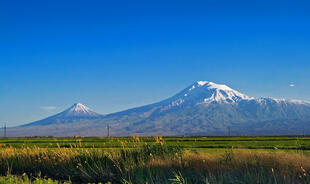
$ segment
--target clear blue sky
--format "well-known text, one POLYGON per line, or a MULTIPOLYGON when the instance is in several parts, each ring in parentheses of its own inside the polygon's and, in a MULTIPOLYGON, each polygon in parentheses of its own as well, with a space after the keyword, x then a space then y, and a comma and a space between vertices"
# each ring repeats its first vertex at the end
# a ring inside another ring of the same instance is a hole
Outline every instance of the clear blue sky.
POLYGON ((11 126, 31 122, 59 112, 76 102, 81 102, 98 112, 104 114, 155 102, 171 96, 198 80, 206 80, 225 84, 252 97, 269 97, 298 99, 310 101, 310 8, 309 1, 233 1, 229 0, 191 1, 146 0, 140 1, 128 0, 124 1, 66 0, 46 0, 30 1, 1 0, 0 5, 0 122, 6 122, 11 126))

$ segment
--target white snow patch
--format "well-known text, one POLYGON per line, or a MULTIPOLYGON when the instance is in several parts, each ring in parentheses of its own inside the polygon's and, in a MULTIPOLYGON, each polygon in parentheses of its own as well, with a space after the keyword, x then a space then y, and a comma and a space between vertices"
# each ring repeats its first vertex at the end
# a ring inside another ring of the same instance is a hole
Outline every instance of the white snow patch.
POLYGON ((297 100, 294 99, 290 100, 285 100, 291 103, 297 104, 310 105, 310 102, 301 100, 297 100))
POLYGON ((179 99, 171 103, 172 106, 178 106, 182 104, 183 102, 184 104, 184 100, 183 99, 179 99))
POLYGON ((198 86, 203 86, 209 82, 207 81, 198 81, 197 84, 198 82, 198 86))
POLYGON ((173 107, 187 104, 192 105, 196 104, 197 105, 205 105, 207 106, 211 104, 226 104, 237 105, 243 102, 249 101, 253 100, 262 105, 270 103, 278 103, 280 104, 285 103, 289 104, 289 103, 309 105, 310 107, 310 103, 305 101, 297 100, 274 99, 270 98, 256 98, 250 97, 235 90, 234 90, 227 86, 222 84, 217 84, 212 82, 204 81, 199 81, 188 87, 186 91, 184 91, 171 99, 167 105, 165 103, 165 109, 169 109, 173 107))
MULTIPOLYGON (((212 82, 204 81, 198 81, 197 83, 197 87, 205 86, 210 89, 215 89, 228 90, 232 90, 232 89, 225 85, 221 84, 217 84, 212 82)), ((195 88, 194 85, 191 89, 191 90, 195 88)))
POLYGON ((74 104, 71 108, 66 111, 66 116, 95 116, 98 114, 94 112, 91 109, 80 103, 75 103, 77 104, 74 104))
POLYGON ((234 104, 242 100, 247 100, 254 99, 249 97, 234 90, 228 90, 216 89, 209 98, 205 98, 203 103, 207 104, 210 103, 214 102, 221 103, 234 104))
POLYGON ((213 83, 211 81, 208 86, 209 89, 213 89, 226 90, 232 90, 232 89, 225 85, 213 83))
POLYGON ((196 88, 194 85, 188 90, 191 91, 196 88))
POLYGON ((70 112, 90 112, 91 110, 87 107, 80 103, 78 103, 74 105, 70 110, 70 112))
MULTIPOLYGON (((204 91, 204 87, 207 93, 207 91, 208 91, 212 93, 211 96, 206 96, 206 98, 204 98, 203 102, 197 102, 200 103, 210 103, 214 102, 223 103, 236 103, 241 100, 249 100, 254 99, 236 91, 225 85, 221 84, 217 84, 212 82, 204 81, 198 81, 197 83, 190 88, 190 92, 189 96, 196 91, 193 90, 197 87, 199 88, 204 91)), ((200 93, 202 92, 201 90, 200 93)))
POLYGON ((289 99, 285 99, 281 98, 283 99, 271 98, 257 98, 259 99, 255 99, 258 103, 262 103, 265 104, 269 101, 267 100, 271 100, 275 102, 276 103, 284 103, 289 104, 289 103, 293 104, 304 105, 310 105, 310 102, 301 100, 289 99))

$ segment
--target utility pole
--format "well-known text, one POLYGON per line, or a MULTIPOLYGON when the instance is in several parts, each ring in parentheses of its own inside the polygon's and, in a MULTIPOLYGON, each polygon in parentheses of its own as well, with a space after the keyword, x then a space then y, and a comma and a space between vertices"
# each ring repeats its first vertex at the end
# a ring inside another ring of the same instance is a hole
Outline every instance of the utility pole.
POLYGON ((303 134, 302 132, 303 136, 304 138, 305 136, 305 129, 303 125, 303 134))
POLYGON ((108 123, 107 125, 107 137, 110 137, 110 133, 109 130, 110 132, 110 127, 108 123))
POLYGON ((229 125, 228 127, 228 137, 232 136, 231 135, 231 129, 229 125))
POLYGON ((6 138, 6 122, 4 125, 4 138, 6 138))

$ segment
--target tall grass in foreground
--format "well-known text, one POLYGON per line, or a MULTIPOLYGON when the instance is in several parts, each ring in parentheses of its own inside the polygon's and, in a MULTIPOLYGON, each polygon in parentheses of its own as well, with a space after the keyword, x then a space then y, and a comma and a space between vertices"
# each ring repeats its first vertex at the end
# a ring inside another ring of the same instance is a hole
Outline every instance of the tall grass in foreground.
POLYGON ((65 184, 69 184, 72 182, 62 182, 54 181, 50 179, 35 178, 29 179, 29 177, 27 176, 23 176, 19 177, 19 176, 8 175, 4 177, 0 177, 0 184, 61 184, 61 183, 65 184))
POLYGON ((26 175, 31 178, 41 176, 61 181, 71 181, 74 183, 96 183, 100 182, 105 183, 153 183, 190 183, 263 183, 310 183, 310 158, 301 154, 279 151, 272 153, 264 151, 246 150, 230 150, 223 154, 219 155, 205 155, 183 150, 177 146, 167 146, 161 138, 155 137, 155 144, 148 144, 140 141, 136 136, 132 141, 136 147, 128 149, 126 147, 126 142, 122 142, 123 148, 119 151, 114 152, 93 148, 83 148, 81 145, 70 148, 49 148, 27 147, 17 149, 12 147, 7 147, 0 149, 0 174, 26 175))

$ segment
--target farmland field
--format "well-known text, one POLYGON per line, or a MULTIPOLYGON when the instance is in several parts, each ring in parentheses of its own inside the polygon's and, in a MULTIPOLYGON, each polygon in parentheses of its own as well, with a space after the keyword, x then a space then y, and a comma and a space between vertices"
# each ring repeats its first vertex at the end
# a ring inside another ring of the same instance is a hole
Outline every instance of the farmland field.
POLYGON ((0 183, 110 183, 239 183, 310 183, 310 137, 193 137, 189 138, 161 137, 154 137, 142 138, 138 137, 126 138, 41 138, 12 138, 0 139, 0 179, 0 183))
MULTIPOLYGON (((177 145, 181 147, 186 149, 201 148, 236 148, 259 149, 287 149, 306 150, 310 150, 310 137, 196 137, 180 138, 174 137, 172 138, 168 137, 163 139, 167 145, 177 145)), ((44 148, 53 148, 64 147, 81 146, 84 148, 121 148, 124 146, 122 144, 126 142, 126 148, 134 147, 135 142, 133 142, 131 137, 129 138, 18 138, 0 139, 0 146, 8 146, 17 148, 33 146, 44 148)), ((154 137, 143 137, 138 139, 143 142, 151 144, 155 143, 154 141, 154 137)))

